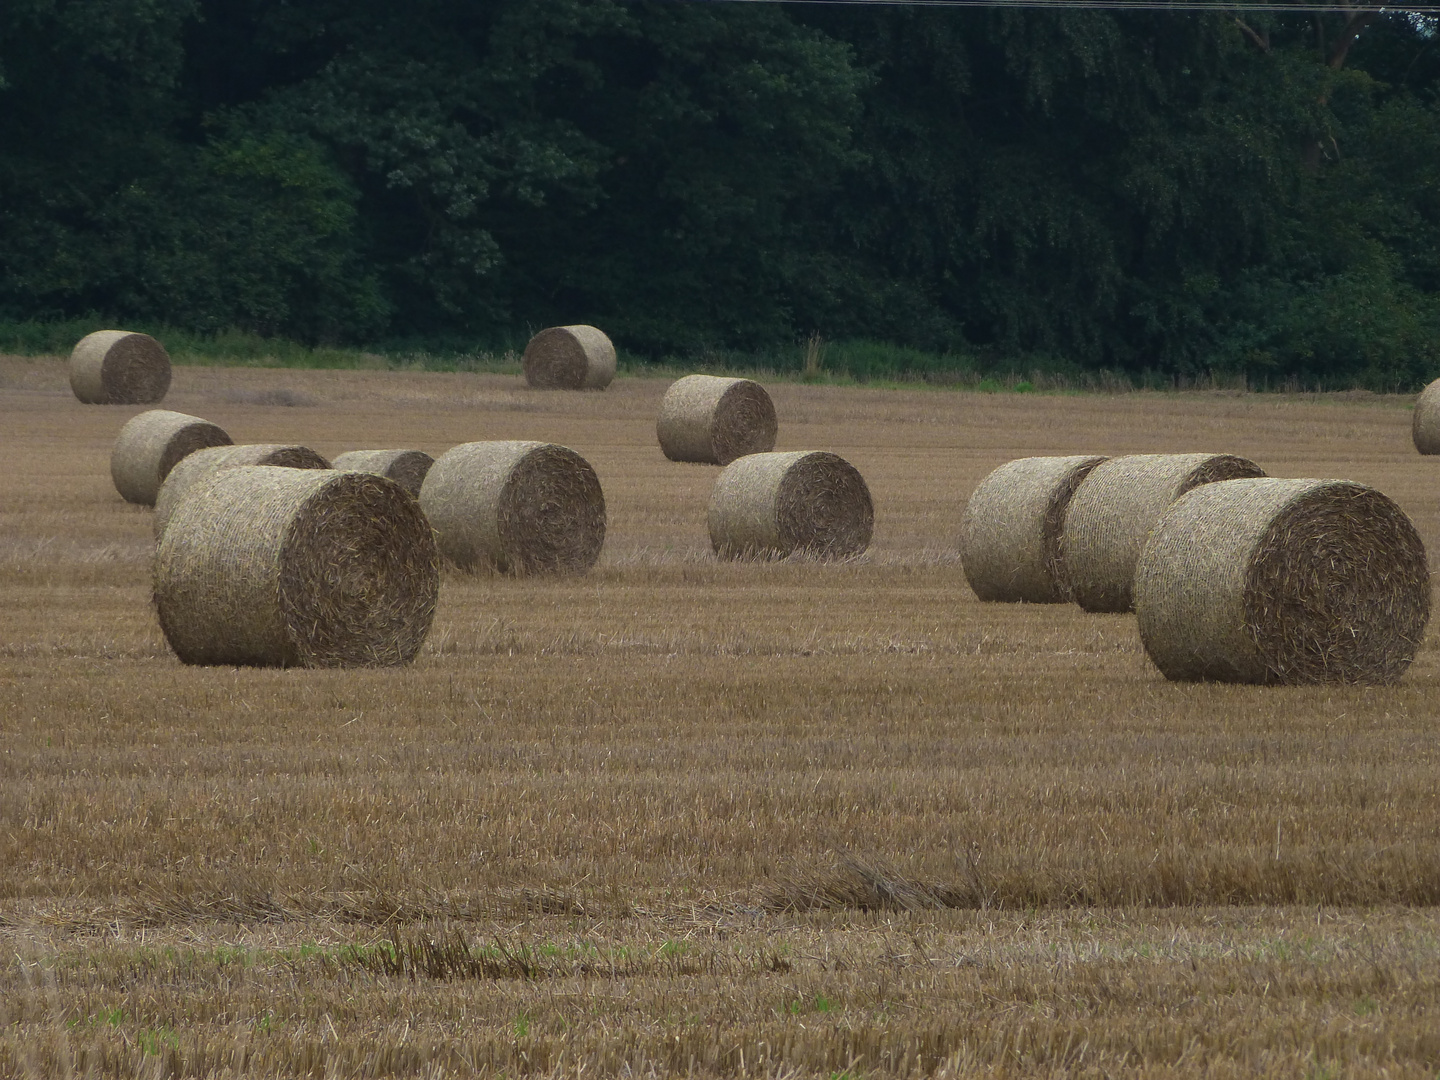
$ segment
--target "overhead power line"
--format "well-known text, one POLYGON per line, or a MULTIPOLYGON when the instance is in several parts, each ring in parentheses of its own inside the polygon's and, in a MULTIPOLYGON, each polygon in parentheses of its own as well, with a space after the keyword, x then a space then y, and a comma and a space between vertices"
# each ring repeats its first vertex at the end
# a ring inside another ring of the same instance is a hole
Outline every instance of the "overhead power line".
POLYGON ((1397 14, 1440 14, 1440 4, 1405 3, 1395 6, 1329 4, 1310 2, 1222 2, 1218 0, 703 0, 703 2, 885 6, 989 7, 994 8, 1145 10, 1152 11, 1213 11, 1227 13, 1260 12, 1293 13, 1325 13, 1347 15, 1369 10, 1397 14))

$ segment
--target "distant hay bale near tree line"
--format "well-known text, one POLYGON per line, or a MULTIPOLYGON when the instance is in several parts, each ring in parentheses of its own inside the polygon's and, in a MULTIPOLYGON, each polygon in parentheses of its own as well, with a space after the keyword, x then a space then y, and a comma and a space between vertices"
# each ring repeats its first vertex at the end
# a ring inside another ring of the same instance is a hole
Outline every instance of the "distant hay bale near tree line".
POLYGON ((1412 420, 1412 437, 1417 450, 1421 455, 1431 455, 1440 454, 1440 380, 1436 380, 1425 387, 1415 402, 1412 420))
POLYGON ((603 547, 606 529, 606 507, 598 475, 583 457, 566 447, 538 442, 500 441, 461 444, 437 458, 421 487, 420 504, 436 532, 441 554, 462 569, 471 570, 485 566, 511 574, 582 573, 594 565, 603 547))
POLYGON ((104 330, 89 334, 76 344, 69 359, 69 374, 72 391, 81 402, 92 404, 153 404, 163 399, 171 383, 171 361, 161 343, 148 335, 116 330, 104 330))
POLYGON ((697 374, 680 378, 669 387, 662 401, 657 422, 657 437, 665 457, 674 461, 727 465, 739 457, 773 450, 777 432, 777 419, 773 403, 764 388, 751 380, 697 374))
POLYGON ((161 486, 157 496, 154 528, 157 539, 162 536, 171 517, 192 486, 221 470, 246 466, 272 466, 306 470, 330 469, 330 463, 322 456, 305 446, 281 444, 243 444, 198 450, 179 461, 161 486))
POLYGON ((548 328, 536 334, 528 343, 523 356, 523 370, 529 386, 542 389, 603 389, 614 379, 617 364, 616 351, 609 337, 596 327, 583 324, 548 328))
POLYGON ((1246 458, 1221 454, 1129 455, 1110 459, 1095 467, 1078 487, 1067 510, 1061 541, 1065 569, 1074 601, 1088 612, 1127 612, 1133 610, 1132 587, 1135 566, 1152 527, 1175 500, 1196 487, 1223 480, 1264 476, 1263 470, 1246 458))
POLYGON ((202 418, 166 410, 148 410, 130 419, 121 430, 112 449, 111 462, 112 479, 118 492, 129 502, 153 506, 160 487, 177 463, 195 451, 211 447, 230 445, 233 440, 222 428, 202 418))
POLYGON ((1108 459, 1102 456, 1025 457, 1000 466, 983 479, 970 498, 962 520, 960 546, 963 569, 971 588, 982 602, 1064 603, 1072 598, 1063 560, 1062 531, 1072 496, 1092 470, 1108 459))
POLYGON ((841 559, 862 554, 869 546, 873 531, 874 513, 870 492, 860 472, 834 453, 798 451, 755 454, 737 459, 720 474, 712 491, 707 517, 713 550, 723 558, 783 557, 802 552, 822 559, 841 559))
POLYGON ((369 474, 260 466, 224 469, 204 477, 176 510, 160 542, 155 559, 154 596, 161 627, 175 654, 187 664, 331 667, 388 666, 408 663, 415 657, 431 625, 438 593, 438 557, 431 530, 416 502, 393 481, 369 474))
POLYGON ((1411 521, 1395 503, 1374 489, 1350 481, 1258 478, 1230 480, 1198 487, 1175 503, 1156 526, 1135 571, 1135 605, 1144 648, 1168 679, 1259 683, 1390 683, 1404 674, 1422 643, 1430 609, 1429 573, 1423 544, 1411 521))
POLYGON ((391 449, 387 450, 360 450, 343 453, 334 458, 331 466, 338 470, 354 470, 385 476, 397 482, 414 497, 418 497, 423 482, 434 461, 430 454, 417 450, 391 449))

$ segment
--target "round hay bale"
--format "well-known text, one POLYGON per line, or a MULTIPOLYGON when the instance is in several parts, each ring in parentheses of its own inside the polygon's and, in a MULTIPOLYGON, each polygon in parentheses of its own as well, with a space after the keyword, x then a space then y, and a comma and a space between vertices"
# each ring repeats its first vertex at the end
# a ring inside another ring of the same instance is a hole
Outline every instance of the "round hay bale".
POLYGON ((665 457, 674 461, 726 465, 740 457, 773 450, 777 432, 776 412, 768 393, 759 384, 747 379, 719 377, 697 374, 680 378, 669 387, 662 401, 657 422, 657 437, 665 457))
POLYGON ((604 544, 607 510, 597 473, 582 456, 565 447, 541 442, 498 441, 461 444, 438 457, 421 487, 420 504, 436 532, 441 554, 464 570, 485 566, 511 574, 582 573, 595 564, 604 544))
POLYGON ((1008 462, 988 474, 971 495, 962 520, 960 546, 963 569, 971 588, 982 602, 1064 603, 1071 598, 1063 563, 1061 538, 1067 511, 1075 491, 1092 470, 1107 459, 1102 456, 1028 457, 1008 462))
POLYGON ((833 453, 800 451, 757 454, 739 458, 722 471, 712 491, 707 517, 713 550, 722 557, 785 557, 799 552, 825 559, 840 559, 862 554, 869 546, 873 530, 873 502, 861 473, 842 458, 833 453))
POLYGON ((72 391, 81 402, 93 404, 153 404, 163 399, 171 383, 171 363, 167 352, 159 342, 145 334, 114 330, 104 330, 89 334, 76 344, 69 359, 69 374, 72 391))
POLYGON ((1414 407, 1412 421, 1412 437, 1417 450, 1422 455, 1440 454, 1440 380, 1436 380, 1425 387, 1418 397, 1414 407))
POLYGON ((572 325, 545 329, 535 335, 528 343, 523 356, 524 373, 529 386, 542 389, 603 389, 613 380, 616 370, 616 353, 612 342, 604 332, 590 325, 572 325))
POLYGON ((149 410, 135 416, 124 425, 112 450, 110 474, 117 490, 128 502, 153 506, 160 487, 178 462, 195 451, 211 447, 230 445, 233 440, 222 428, 202 418, 166 410, 149 410))
POLYGON ((1376 490, 1350 481, 1260 478, 1231 480, 1199 487, 1178 500, 1156 524, 1137 566, 1133 591, 1140 632, 1147 653, 1168 679, 1282 684, 1394 682, 1407 669, 1422 643, 1430 609, 1429 573, 1423 544, 1412 522, 1395 503, 1376 490))
POLYGON ((1252 461, 1231 455, 1201 454, 1159 454, 1114 457, 1095 467, 1076 490, 1068 508, 1061 537, 1063 562, 1073 600, 1088 612, 1126 612, 1133 609, 1131 590, 1135 566, 1152 527, 1177 498, 1198 486, 1222 480, 1264 476, 1263 471, 1252 461))
POLYGON ((385 476, 397 482, 414 497, 418 497, 423 482, 434 460, 429 454, 418 450, 393 449, 389 450, 362 450, 343 453, 333 459, 332 467, 338 470, 354 470, 385 476))
POLYGON ((416 502, 394 482, 371 474, 270 467, 242 467, 215 471, 197 485, 177 509, 157 549, 152 586, 160 624, 173 651, 186 664, 330 667, 391 666, 408 663, 415 657, 431 625, 438 594, 438 556, 431 530, 416 502))
POLYGON ((308 470, 328 469, 331 465, 324 457, 304 446, 279 444, 242 444, 197 450, 177 463, 160 487, 155 504, 156 510, 154 528, 157 539, 161 537, 177 507, 196 483, 221 470, 237 467, 263 465, 308 470))

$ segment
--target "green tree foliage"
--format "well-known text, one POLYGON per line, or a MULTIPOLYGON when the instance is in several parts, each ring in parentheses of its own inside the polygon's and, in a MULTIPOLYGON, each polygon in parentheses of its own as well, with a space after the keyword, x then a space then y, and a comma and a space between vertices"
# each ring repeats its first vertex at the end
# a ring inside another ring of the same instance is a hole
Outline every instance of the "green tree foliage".
POLYGON ((1044 354, 1086 366, 1410 385, 1437 373, 1440 326, 1440 44, 1433 23, 1396 13, 1371 17, 1153 12, 918 9, 595 0, 10 0, 0 8, 0 316, 33 319, 100 313, 213 331, 230 327, 315 341, 513 339, 551 321, 599 321, 630 349, 650 354, 777 345, 810 335, 880 339, 933 351, 1044 354))

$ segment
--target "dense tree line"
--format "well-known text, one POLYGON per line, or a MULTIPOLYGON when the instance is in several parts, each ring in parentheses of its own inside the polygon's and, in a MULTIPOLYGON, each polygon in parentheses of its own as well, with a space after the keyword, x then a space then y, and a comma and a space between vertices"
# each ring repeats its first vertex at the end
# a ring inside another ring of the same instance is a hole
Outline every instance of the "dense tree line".
POLYGON ((309 341, 494 340, 559 320, 600 322, 633 351, 652 355, 772 345, 809 334, 886 340, 937 352, 1046 355, 1086 366, 1326 377, 1400 386, 1440 372, 1440 54, 1432 22, 1400 13, 1348 15, 851 7, 605 0, 9 0, 0 6, 0 318, 49 320, 92 312, 206 330, 235 327, 309 341))

